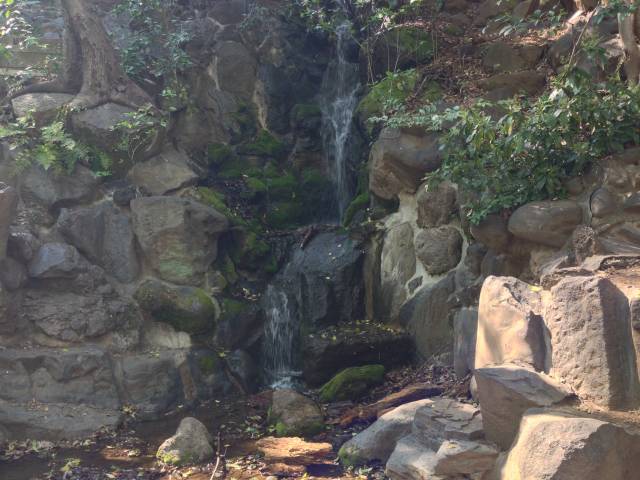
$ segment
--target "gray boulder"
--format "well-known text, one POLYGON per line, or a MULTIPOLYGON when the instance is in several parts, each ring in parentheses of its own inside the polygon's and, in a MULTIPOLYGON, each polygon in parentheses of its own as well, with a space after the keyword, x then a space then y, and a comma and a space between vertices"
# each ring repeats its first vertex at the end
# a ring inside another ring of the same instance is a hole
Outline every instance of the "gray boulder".
POLYGON ((229 223, 225 216, 211 208, 189 199, 173 197, 147 197, 134 199, 131 203, 133 226, 138 241, 148 263, 161 278, 174 283, 198 285, 202 283, 204 274, 217 256, 217 241, 220 234, 227 230, 229 223))
POLYGON ((42 126, 52 122, 56 117, 63 106, 71 101, 74 97, 73 95, 60 93, 32 93, 18 96, 12 99, 11 103, 14 113, 17 118, 25 117, 31 114, 37 126, 42 126))
POLYGON ((0 182, 0 259, 5 258, 7 251, 7 247, 10 230, 10 226, 14 218, 17 209, 18 197, 16 190, 12 187, 0 182))
POLYGON ((140 268, 135 249, 135 239, 129 217, 116 208, 111 202, 104 202, 93 206, 74 210, 62 209, 57 223, 58 229, 68 241, 93 262, 99 265, 121 282, 127 283, 135 280, 139 273, 140 268))
POLYGON ((77 165, 72 174, 56 174, 44 171, 40 166, 32 166, 24 175, 21 185, 21 193, 23 198, 27 200, 33 200, 54 211, 62 207, 67 207, 90 201, 95 197, 98 190, 98 181, 94 174, 87 168, 81 165, 77 165))
POLYGON ((213 440, 206 427, 201 422, 194 418, 188 417, 182 420, 174 436, 171 437, 163 442, 156 453, 156 458, 165 464, 176 466, 181 466, 187 464, 195 464, 213 460, 214 452, 211 444, 213 440))
POLYGON ((425 446, 436 452, 440 447, 442 443, 448 440, 469 441, 480 440, 484 438, 482 415, 479 409, 470 404, 460 402, 447 398, 440 398, 420 408, 416 411, 412 433, 425 446))
POLYGON ((114 129, 118 123, 129 119, 128 114, 133 113, 130 108, 114 103, 106 103, 97 107, 88 109, 74 113, 71 117, 71 123, 74 134, 79 137, 86 143, 94 145, 104 150, 111 151, 117 151, 122 135, 122 134, 114 129))
POLYGON ((456 228, 451 226, 443 226, 422 230, 418 233, 415 239, 415 249, 417 258, 421 261, 427 272, 432 275, 440 275, 456 267, 461 259, 463 241, 462 236, 456 228))
POLYGON ((198 180, 198 176, 194 171, 189 164, 189 158, 184 152, 173 149, 169 149, 144 162, 137 162, 129 172, 128 177, 132 183, 152 195, 160 196, 183 187, 195 184, 198 180))
POLYGON ((324 419, 321 411, 317 404, 311 399, 299 393, 292 390, 275 390, 273 394, 269 418, 269 423, 275 426, 276 435, 282 437, 309 436, 319 433, 324 427, 324 419))
POLYGON ((508 229, 515 237, 553 247, 562 247, 570 237, 576 226, 582 223, 583 215, 582 210, 579 204, 570 200, 562 200, 558 201, 551 201, 531 202, 517 209, 509 219, 508 229))
POLYGON ((76 248, 70 245, 62 243, 46 243, 40 247, 33 258, 29 263, 28 270, 30 277, 39 279, 50 278, 74 278, 87 269, 87 262, 82 257, 76 248))

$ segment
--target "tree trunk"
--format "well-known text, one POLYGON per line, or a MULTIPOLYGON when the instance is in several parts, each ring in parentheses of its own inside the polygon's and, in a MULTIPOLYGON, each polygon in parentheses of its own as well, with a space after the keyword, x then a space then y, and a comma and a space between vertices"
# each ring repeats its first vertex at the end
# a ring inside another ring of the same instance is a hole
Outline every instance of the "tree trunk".
POLYGON ((625 73, 627 77, 627 81, 631 84, 638 84, 640 81, 640 48, 637 43, 635 30, 636 18, 638 15, 638 9, 632 14, 623 15, 619 13, 618 17, 619 29, 626 56, 624 65, 625 73))

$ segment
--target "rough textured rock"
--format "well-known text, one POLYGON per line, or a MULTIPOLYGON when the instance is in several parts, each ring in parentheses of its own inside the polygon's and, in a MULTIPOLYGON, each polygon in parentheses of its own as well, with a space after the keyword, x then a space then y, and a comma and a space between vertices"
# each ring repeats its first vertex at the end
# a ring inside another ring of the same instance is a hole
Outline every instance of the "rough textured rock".
POLYGON ((217 237, 228 228, 228 221, 223 215, 213 209, 188 199, 172 197, 147 197, 134 199, 131 204, 134 232, 149 264, 162 279, 175 283, 196 285, 202 282, 204 273, 217 256, 217 237))
POLYGON ((274 475, 280 473, 285 476, 291 473, 305 473, 305 467, 310 465, 329 462, 334 456, 332 447, 330 443, 308 442, 296 437, 280 438, 270 437, 266 437, 256 441, 256 448, 263 454, 265 459, 269 465, 269 469, 274 475))
POLYGON ((509 73, 500 73, 487 78, 482 79, 477 82, 479 87, 487 91, 486 97, 490 100, 495 101, 507 99, 515 95, 520 93, 533 95, 541 91, 544 87, 546 83, 546 78, 544 74, 534 70, 509 73))
POLYGON ((500 215, 491 214, 487 216, 477 225, 471 225, 470 232, 475 239, 497 252, 502 252, 506 251, 512 237, 507 227, 507 221, 500 215))
POLYGON ((491 71, 500 72, 513 72, 534 67, 542 55, 543 48, 533 45, 516 48, 505 42, 498 41, 489 45, 485 50, 483 56, 483 67, 491 71))
POLYGON ((113 103, 106 103, 97 107, 85 110, 75 113, 71 116, 71 123, 74 134, 80 137, 86 143, 94 145, 104 150, 115 151, 121 138, 121 133, 113 129, 120 122, 130 119, 127 115, 133 111, 127 107, 113 103))
POLYGON ((360 244, 347 235, 336 232, 324 232, 316 235, 303 249, 296 248, 287 266, 279 275, 276 281, 290 298, 289 304, 296 306, 297 313, 311 329, 335 324, 341 321, 349 321, 361 317, 363 310, 364 285, 362 279, 362 266, 364 259, 364 252, 360 244))
POLYGON ((26 264, 30 261, 41 246, 40 240, 27 229, 18 227, 12 229, 11 227, 8 242, 8 249, 9 255, 26 264))
POLYGON ((383 415, 369 427, 344 444, 339 451, 339 458, 344 465, 361 465, 375 460, 386 462, 393 451, 397 442, 411 432, 412 424, 417 410, 432 403, 432 400, 426 399, 408 403, 400 406, 383 415))
POLYGON ((413 229, 409 223, 405 222, 389 229, 384 238, 381 256, 380 275, 381 292, 382 298, 380 299, 383 313, 391 320, 395 319, 401 306, 407 298, 405 284, 414 276, 416 269, 416 259, 413 240, 414 236, 413 229))
POLYGON ((638 458, 638 436, 629 433, 619 426, 592 418, 585 418, 574 412, 550 409, 546 410, 529 410, 523 418, 517 440, 511 450, 500 460, 489 478, 495 480, 553 479, 562 480, 578 479, 583 480, 627 480, 636 476, 640 465, 638 458))
POLYGON ((550 201, 532 202, 517 209, 510 217, 508 227, 510 231, 515 237, 553 247, 562 247, 569 238, 576 226, 582 222, 583 214, 579 204, 570 200, 561 200, 559 201, 550 201))
POLYGON ((454 361, 453 365, 457 376, 462 378, 474 369, 475 363, 476 338, 478 321, 478 310, 475 308, 463 308, 456 312, 453 322, 454 330, 454 361))
POLYGON ((498 366, 475 369, 474 376, 477 386, 477 393, 480 403, 485 434, 487 439, 497 444, 504 450, 508 449, 516 436, 522 415, 530 408, 539 407, 548 407, 558 403, 571 395, 569 389, 548 376, 516 365, 507 364, 498 366))
POLYGON ((67 207, 91 200, 96 195, 98 182, 93 173, 87 168, 81 165, 77 165, 72 175, 61 174, 57 175, 47 172, 38 166, 34 166, 25 173, 21 186, 21 193, 24 199, 32 199, 50 209, 55 210, 62 207, 67 207))
POLYGON ((200 288, 187 286, 175 286, 153 279, 148 279, 138 287, 134 297, 144 311, 149 312, 155 320, 170 324, 179 331, 195 334, 213 330, 220 313, 220 308, 215 300, 200 288))
POLYGON ((66 104, 70 102, 74 97, 73 95, 57 93, 32 93, 18 96, 12 99, 11 103, 14 113, 17 118, 24 117, 31 114, 37 126, 43 126, 53 121, 61 108, 66 104))
POLYGON ((449 303, 449 297, 455 288, 454 274, 450 274, 433 285, 426 286, 419 290, 414 297, 403 305, 399 315, 401 324, 406 327, 415 340, 417 351, 423 358, 427 359, 434 355, 453 352, 453 332, 449 318, 451 307, 449 303))
POLYGON ((296 436, 313 435, 319 432, 323 428, 324 422, 323 416, 319 408, 314 401, 303 395, 292 390, 275 390, 273 394, 272 402, 269 419, 269 422, 275 426, 276 434, 281 437, 286 436, 296 436))
POLYGON ((15 215, 18 201, 18 196, 16 190, 12 187, 0 182, 0 259, 6 258, 8 241, 10 230, 10 226, 15 215))
POLYGON ((46 243, 40 247, 29 264, 28 268, 29 276, 33 278, 73 278, 87 269, 87 262, 82 257, 76 248, 70 245, 62 243, 46 243))
POLYGON ((429 190, 426 184, 421 185, 416 196, 418 208, 418 212, 417 225, 423 228, 437 227, 448 223, 452 215, 454 215, 457 209, 457 192, 455 187, 448 182, 442 182, 434 190, 429 190))
POLYGON ((454 440, 449 440, 442 443, 436 454, 436 464, 433 472, 438 475, 472 475, 487 471, 492 469, 498 456, 499 452, 495 446, 486 442, 477 442, 454 440))
POLYGON ((189 164, 189 159, 185 152, 172 149, 163 152, 144 162, 137 162, 130 171, 128 176, 131 182, 145 191, 152 195, 159 196, 186 186, 193 185, 198 180, 198 176, 194 171, 189 164))
POLYGON ((226 41, 220 43, 215 52, 216 61, 215 62, 217 74, 218 88, 246 99, 251 99, 254 93, 257 71, 257 62, 246 47, 240 43, 232 41, 226 41))
POLYGON ((179 466, 187 464, 199 463, 212 460, 214 453, 212 446, 211 447, 212 438, 204 424, 192 417, 187 417, 182 420, 174 436, 171 437, 163 442, 158 449, 156 456, 160 461, 166 464, 179 466))
POLYGON ((420 480, 424 479, 435 480, 444 480, 443 477, 435 475, 435 469, 437 460, 435 451, 425 447, 425 446, 416 435, 408 435, 401 439, 397 444, 386 464, 385 473, 391 480, 420 480))
POLYGON ((10 291, 14 291, 24 287, 28 280, 28 276, 27 271, 24 265, 13 258, 9 257, 0 260, 0 285, 2 285, 10 291))
POLYGON ((424 174, 438 168, 441 163, 441 154, 438 148, 437 135, 416 130, 408 130, 384 129, 371 151, 370 164, 370 190, 376 195, 384 199, 395 199, 400 192, 414 193, 420 184, 424 174))
POLYGON ((550 371, 550 354, 547 350, 547 334, 542 315, 542 305, 539 290, 513 277, 496 277, 490 276, 484 282, 480 296, 475 362, 475 368, 506 363, 514 363, 531 366, 537 371, 550 371))
POLYGON ((419 231, 415 239, 415 249, 417 258, 420 260, 429 274, 436 275, 442 274, 456 267, 460 261, 462 252, 463 239, 460 233, 455 227, 449 226, 443 226, 419 231))
POLYGON ((103 202, 94 206, 72 210, 68 209, 62 209, 58 218, 57 227, 64 237, 90 260, 104 268, 106 272, 112 275, 121 282, 129 283, 137 278, 140 268, 136 254, 134 234, 129 216, 121 212, 110 202, 103 202))
POLYGON ((470 441, 481 440, 484 436, 483 431, 482 416, 479 409, 470 404, 461 403, 449 398, 440 398, 420 408, 416 412, 414 420, 413 433, 424 445, 436 452, 444 441, 451 440, 470 441))
POLYGON ((580 397, 589 400, 605 408, 636 408, 640 401, 640 392, 634 347, 631 335, 631 323, 628 301, 625 296, 610 280, 595 276, 562 278, 551 290, 551 298, 545 313, 545 321, 551 333, 552 367, 552 374, 570 385, 580 397))
POLYGON ((0 334, 13 334, 19 329, 23 327, 24 322, 18 314, 21 303, 21 297, 19 293, 13 293, 8 291, 8 289, 0 285, 0 334))
POLYGON ((338 401, 357 400, 367 393, 369 389, 382 383, 384 379, 385 369, 383 365, 369 365, 360 367, 351 367, 343 370, 334 376, 331 380, 321 387, 319 393, 319 397, 322 402, 331 402, 338 401))
POLYGON ((22 315, 26 320, 34 325, 47 336, 62 342, 76 343, 85 340, 103 336, 109 333, 136 329, 141 321, 139 312, 133 303, 123 299, 104 297, 99 294, 91 293, 78 294, 69 292, 53 292, 38 290, 26 290, 22 306, 22 315))

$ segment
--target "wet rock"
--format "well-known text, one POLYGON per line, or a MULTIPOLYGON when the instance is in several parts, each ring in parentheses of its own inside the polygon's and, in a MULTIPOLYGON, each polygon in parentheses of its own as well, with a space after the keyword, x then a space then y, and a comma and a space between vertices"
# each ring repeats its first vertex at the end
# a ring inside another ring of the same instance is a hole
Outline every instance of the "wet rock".
POLYGON ((442 182, 434 190, 428 190, 426 184, 423 184, 418 190, 416 197, 418 208, 418 212, 417 225, 423 228, 437 227, 448 223, 452 215, 454 215, 457 209, 457 192, 454 186, 447 182, 442 182))
POLYGON ((344 444, 341 448, 338 455, 342 464, 346 466, 356 466, 375 461, 387 462, 398 441, 410 433, 416 412, 420 408, 430 404, 433 400, 423 399, 402 405, 381 416, 376 422, 344 444))
POLYGON ((134 199, 131 203, 133 227, 140 246, 153 270, 164 280, 180 284, 198 285, 202 282, 204 273, 217 256, 217 237, 228 228, 228 221, 221 213, 192 200, 174 197, 147 197, 134 199))
POLYGON ((73 278, 87 269, 87 262, 81 256, 77 249, 70 245, 62 243, 46 243, 37 251, 34 257, 29 264, 28 268, 29 276, 33 278, 73 278))
POLYGON ((408 130, 384 129, 371 150, 370 163, 370 190, 379 197, 390 200, 396 198, 400 192, 415 193, 425 174, 438 168, 442 160, 438 145, 438 135, 417 130, 408 130))
POLYGON ((454 328, 454 369, 458 377, 462 378, 474 369, 475 361, 476 338, 478 321, 478 312, 477 308, 463 308, 456 312, 453 322, 454 328))
POLYGON ((8 240, 10 233, 10 226, 16 213, 18 198, 16 190, 12 187, 0 182, 0 260, 6 257, 8 240))
POLYGON ((324 421, 323 416, 319 408, 314 401, 303 395, 292 390, 275 390, 273 394, 272 402, 269 419, 269 423, 275 426, 276 435, 281 437, 294 436, 310 436, 318 433, 324 428, 324 421))
POLYGON ((235 350, 225 357, 226 362, 230 372, 236 381, 246 393, 255 393, 258 387, 259 373, 257 365, 251 356, 245 350, 235 350))
POLYGON ((21 187, 21 193, 24 199, 32 199, 53 211, 63 207, 67 207, 90 201, 96 195, 98 184, 96 177, 89 169, 81 165, 77 165, 72 175, 62 174, 58 175, 44 171, 40 166, 33 166, 24 175, 21 187))
POLYGON ((480 296, 475 362, 475 368, 512 362, 530 366, 539 371, 548 371, 550 367, 550 354, 547 350, 547 335, 542 316, 542 303, 538 290, 513 277, 491 277, 485 280, 480 296))
POLYGON ((428 273, 432 275, 437 275, 442 274, 456 267, 461 259, 463 239, 460 233, 455 227, 449 226, 433 228, 419 231, 415 239, 415 247, 416 255, 423 265, 428 273))
POLYGON ((44 126, 54 121, 61 108, 75 97, 69 94, 53 93, 33 93, 18 96, 12 99, 11 103, 14 113, 17 118, 25 117, 31 115, 37 126, 44 126))
POLYGON ((410 224, 406 222, 389 229, 384 238, 381 256, 380 274, 381 292, 381 305, 384 316, 392 320, 396 318, 402 305, 406 298, 405 283, 415 275, 416 269, 416 258, 414 250, 414 232, 410 224))
POLYGON ((136 279, 140 270, 135 248, 135 240, 129 216, 121 212, 110 202, 103 202, 94 206, 72 210, 68 209, 62 209, 57 223, 57 227, 64 237, 90 260, 104 268, 106 272, 112 275, 121 282, 129 283, 136 279))
POLYGON ((162 462, 169 465, 180 466, 187 464, 195 464, 213 460, 214 455, 214 451, 211 445, 212 438, 204 424, 192 417, 187 417, 182 420, 174 436, 164 441, 160 446, 156 454, 156 458, 162 462))
POLYGON ((477 385, 477 393, 480 403, 482 413, 484 429, 487 439, 497 444, 504 450, 508 449, 516 436, 522 415, 530 408, 539 407, 548 407, 558 403, 571 395, 569 389, 548 376, 529 369, 510 364, 491 367, 484 367, 475 370, 474 375, 477 385))
POLYGON ((229 350, 233 350, 237 348, 250 346, 261 332, 262 325, 264 320, 264 313, 258 304, 250 302, 243 302, 233 299, 226 298, 221 300, 221 313, 216 326, 215 339, 216 345, 229 350))
POLYGON ((637 372, 634 346, 630 333, 631 323, 628 299, 609 279, 592 276, 565 277, 551 288, 551 298, 545 312, 545 320, 551 335, 552 374, 571 386, 579 396, 605 408, 636 408, 640 402, 640 385, 637 372))
POLYGON ((385 325, 380 325, 370 322, 354 323, 346 324, 335 331, 331 330, 318 332, 304 337, 302 349, 305 353, 303 361, 303 376, 306 382, 312 385, 320 385, 328 380, 336 373, 346 367, 377 363, 383 365, 387 368, 391 368, 409 363, 414 352, 413 341, 407 333, 388 329, 385 325))
POLYGON ((200 288, 187 286, 174 286, 155 279, 147 279, 137 290, 134 297, 143 310, 150 313, 155 320, 170 324, 179 331, 195 334, 213 330, 220 313, 220 308, 216 301, 200 288))
POLYGON ((129 172, 128 177, 133 184, 154 196, 159 196, 186 186, 195 184, 198 180, 198 176, 194 171, 189 164, 189 158, 184 152, 173 149, 169 149, 144 162, 137 162, 129 172))
POLYGON ((569 238, 576 226, 582 222, 582 210, 579 204, 570 200, 561 200, 559 201, 550 201, 532 202, 517 209, 510 217, 508 227, 510 231, 515 237, 553 247, 562 247, 569 238))
POLYGON ((471 225, 470 230, 473 237, 478 241, 497 252, 506 252, 512 237, 507 227, 507 221, 500 215, 491 214, 487 216, 476 225, 471 225))
POLYGON ((399 315, 400 322, 410 333, 414 339, 418 353, 426 359, 436 355, 453 352, 453 332, 449 318, 451 307, 449 303, 449 297, 455 289, 454 273, 451 273, 436 283, 424 287, 416 293, 414 297, 403 305, 399 315))
POLYGON ((555 478, 560 479, 579 478, 583 480, 599 480, 603 478, 610 480, 624 480, 635 477, 640 466, 638 451, 638 436, 627 432, 623 427, 593 418, 588 418, 577 412, 548 409, 534 409, 527 412, 523 418, 517 439, 510 451, 500 459, 489 477, 492 480, 523 480, 527 478, 555 478))
POLYGON ((382 383, 384 378, 385 369, 383 365, 368 365, 360 367, 351 367, 341 371, 322 387, 319 392, 319 397, 321 401, 327 403, 337 401, 352 400, 356 400, 365 395, 369 389, 382 383))

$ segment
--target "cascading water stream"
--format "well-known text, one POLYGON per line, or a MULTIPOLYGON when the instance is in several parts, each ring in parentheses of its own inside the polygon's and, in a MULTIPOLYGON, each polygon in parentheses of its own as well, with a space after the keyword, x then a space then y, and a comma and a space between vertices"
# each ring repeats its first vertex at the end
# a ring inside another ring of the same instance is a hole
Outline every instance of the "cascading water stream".
POLYGON ((263 349, 265 364, 264 368, 269 382, 273 388, 291 388, 294 383, 294 378, 300 373, 295 371, 295 344, 298 334, 298 324, 295 320, 293 311, 286 293, 279 286, 269 285, 265 294, 264 302, 267 319, 265 326, 265 335, 263 349))
POLYGON ((338 221, 340 221, 351 200, 353 193, 348 164, 350 152, 349 148, 353 124, 354 113, 357 105, 357 95, 360 87, 359 80, 359 64, 348 62, 348 51, 351 46, 351 22, 345 21, 336 28, 336 57, 330 64, 323 78, 321 98, 321 105, 323 124, 323 144, 325 153, 331 173, 335 191, 338 221))

